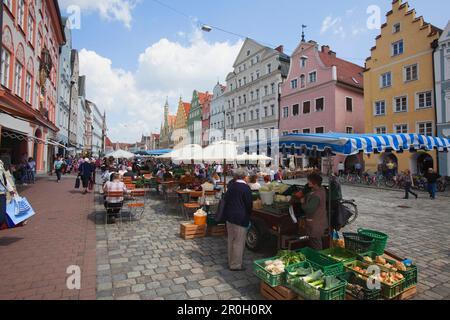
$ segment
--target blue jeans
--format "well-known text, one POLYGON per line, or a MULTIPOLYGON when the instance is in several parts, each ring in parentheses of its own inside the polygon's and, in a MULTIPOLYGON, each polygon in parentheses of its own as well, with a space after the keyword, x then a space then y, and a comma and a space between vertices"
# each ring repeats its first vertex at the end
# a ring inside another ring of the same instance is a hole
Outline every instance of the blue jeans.
POLYGON ((430 195, 431 198, 434 199, 436 198, 437 186, 437 184, 435 183, 428 183, 428 191, 430 195))
POLYGON ((7 203, 6 199, 6 195, 0 195, 0 225, 4 223, 6 223, 6 207, 7 203))

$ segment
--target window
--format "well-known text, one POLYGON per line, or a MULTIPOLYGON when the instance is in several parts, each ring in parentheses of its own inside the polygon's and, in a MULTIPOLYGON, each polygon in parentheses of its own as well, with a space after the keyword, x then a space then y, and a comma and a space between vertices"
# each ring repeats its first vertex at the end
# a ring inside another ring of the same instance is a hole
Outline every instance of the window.
POLYGON ((324 132, 324 127, 319 127, 315 129, 315 133, 318 134, 323 134, 324 132))
POLYGON ((271 105, 271 115, 274 116, 275 116, 275 105, 271 105))
POLYGON ((273 65, 269 64, 267 66, 267 72, 269 75, 272 71, 272 66, 273 65))
POLYGON ((239 123, 241 122, 241 114, 238 115, 239 123))
POLYGON ((25 16, 25 1, 23 0, 18 0, 17 5, 17 20, 18 24, 22 29, 22 30, 26 29, 24 27, 25 20, 24 22, 25 16))
POLYGON ((405 72, 404 77, 405 75, 405 82, 418 80, 418 65, 416 64, 408 66, 407 66, 404 68, 405 72))
POLYGON ((32 90, 31 88, 33 79, 32 78, 31 74, 27 72, 26 81, 25 93, 26 101, 27 102, 31 104, 31 100, 32 90))
POLYGON ((277 93, 275 91, 275 83, 272 83, 271 86, 271 90, 272 94, 273 94, 277 93))
POLYGON ((387 72, 387 73, 382 74, 380 80, 380 87, 383 88, 390 87, 392 84, 392 76, 391 72, 387 72))
POLYGON ((426 122, 422 123, 418 123, 418 133, 421 135, 429 136, 433 136, 433 123, 431 122, 426 122))
POLYGON ((300 78, 301 88, 305 88, 306 84, 306 79, 305 75, 301 75, 300 78))
POLYGON ((384 126, 380 127, 376 127, 375 129, 375 133, 378 134, 386 134, 387 132, 387 128, 384 126))
POLYGON ((264 107, 264 117, 268 117, 268 107, 264 107))
POLYGON ((398 124, 400 125, 395 125, 394 128, 394 132, 397 134, 407 134, 408 132, 408 125, 406 124, 398 124))
POLYGON ((284 131, 283 134, 283 136, 286 136, 290 133, 288 131, 284 131))
POLYGON ((404 45, 403 40, 401 40, 392 44, 392 54, 393 56, 397 56, 403 54, 404 52, 404 45))
POLYGON ((233 91, 233 84, 230 84, 230 91, 233 91))
POLYGON ((258 88, 256 91, 256 99, 259 99, 259 95, 260 91, 258 88))
POLYGON ((431 108, 433 104, 432 92, 430 91, 426 92, 418 93, 416 99, 416 104, 418 109, 422 109, 431 108))
POLYGON ((243 118, 243 122, 246 122, 246 113, 244 113, 242 114, 243 118))
POLYGON ((255 74, 251 73, 251 80, 253 83, 254 79, 254 75, 255 74))
POLYGON ((300 60, 300 66, 301 68, 305 68, 306 66, 306 62, 308 60, 304 57, 303 56, 300 60))
POLYGON ((247 78, 246 77, 242 78, 244 79, 244 85, 248 84, 247 83, 247 78))
POLYGON ((1 62, 1 83, 4 87, 8 87, 9 89, 10 76, 11 56, 9 52, 8 52, 4 47, 2 51, 1 62))
POLYGON ((299 80, 295 79, 291 81, 291 87, 292 89, 296 89, 298 86, 298 81, 299 80))
POLYGON ((311 111, 311 103, 310 101, 307 101, 303 102, 303 113, 305 114, 309 114, 311 111))
POLYGON ((250 56, 251 52, 249 49, 247 52, 247 56, 250 56))
POLYGON ((239 87, 243 86, 242 85, 242 81, 240 78, 238 82, 239 83, 239 87))
POLYGON ((15 75, 15 94, 19 96, 21 96, 22 92, 22 80, 23 66, 18 62, 16 62, 15 75))
POLYGON ((267 84, 264 88, 265 95, 266 97, 269 93, 267 84))
POLYGON ((244 104, 248 103, 247 102, 246 94, 244 94, 243 97, 244 104))
POLYGON ((260 116, 260 110, 258 109, 256 109, 256 119, 259 120, 260 116))
POLYGON ((386 105, 385 101, 377 101, 376 103, 375 101, 375 106, 374 115, 377 116, 385 115, 386 113, 386 105))
POLYGON ((237 105, 241 105, 242 100, 240 95, 238 98, 239 104, 237 105))
POLYGON ((254 112, 252 109, 250 112, 250 120, 251 122, 254 118, 254 112))
POLYGON ((256 79, 259 79, 260 77, 260 72, 258 69, 256 72, 256 79))
POLYGON ((293 130, 292 133, 294 134, 298 134, 299 132, 299 130, 293 130))
POLYGON ((27 36, 27 40, 30 44, 34 45, 34 21, 32 16, 30 14, 28 17, 28 28, 27 32, 28 32, 27 36))
POLYGON ((393 25, 393 33, 397 33, 401 31, 401 24, 399 23, 397 23, 393 25))
POLYGON ((311 131, 308 127, 307 129, 303 129, 303 133, 306 134, 310 134, 311 131))
POLYGON ((298 116, 299 114, 299 104, 297 104, 293 106, 293 116, 298 116))
POLYGON ((250 94, 251 96, 251 101, 255 100, 254 99, 254 93, 252 90, 250 94))
POLYGON ((346 97, 346 111, 348 112, 352 112, 353 110, 353 99, 350 97, 346 97))
POLYGON ((284 107, 283 110, 283 118, 288 118, 289 116, 289 107, 284 107))
POLYGON ((260 59, 260 57, 258 56, 256 56, 256 62, 259 63, 260 59))
POLYGON ((349 134, 353 134, 353 127, 348 126, 347 128, 346 126, 346 133, 349 134))
POLYGON ((311 83, 315 83, 317 80, 317 72, 311 72, 309 75, 309 82, 311 83))
POLYGON ((402 96, 404 97, 398 97, 394 99, 394 112, 398 113, 401 112, 407 112, 408 108, 407 101, 407 96, 402 96))
POLYGON ((320 98, 315 100, 315 110, 316 112, 320 112, 324 111, 324 98, 320 98))

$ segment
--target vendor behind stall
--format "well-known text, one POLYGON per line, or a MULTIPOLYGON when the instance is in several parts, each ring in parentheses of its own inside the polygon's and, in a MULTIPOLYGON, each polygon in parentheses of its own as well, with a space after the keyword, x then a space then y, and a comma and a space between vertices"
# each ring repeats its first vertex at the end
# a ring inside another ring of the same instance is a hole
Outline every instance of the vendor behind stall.
POLYGON ((326 203, 327 199, 325 190, 322 186, 322 177, 319 175, 314 173, 307 176, 308 185, 311 190, 306 196, 301 198, 302 208, 306 215, 306 235, 309 236, 309 243, 310 247, 316 250, 322 250, 323 248, 322 238, 327 230, 328 226, 326 207, 326 203))

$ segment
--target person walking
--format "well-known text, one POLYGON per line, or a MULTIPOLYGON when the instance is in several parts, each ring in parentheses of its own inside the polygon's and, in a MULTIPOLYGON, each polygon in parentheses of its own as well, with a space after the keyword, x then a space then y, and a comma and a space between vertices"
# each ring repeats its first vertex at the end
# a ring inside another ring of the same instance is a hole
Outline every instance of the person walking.
POLYGON ((89 192, 88 190, 89 186, 89 182, 92 177, 93 171, 92 172, 92 167, 88 158, 86 158, 79 168, 79 177, 80 175, 82 181, 82 185, 84 189, 83 194, 87 194, 89 192))
POLYGON ((412 194, 417 200, 419 196, 410 189, 414 186, 414 183, 411 171, 408 169, 405 171, 404 182, 405 195, 404 199, 409 199, 409 194, 412 194))
POLYGON ((242 169, 238 169, 234 173, 235 182, 230 185, 224 199, 225 203, 224 210, 225 220, 227 224, 228 240, 228 257, 229 269, 232 271, 244 271, 243 258, 246 240, 247 232, 250 226, 250 217, 253 207, 252 193, 246 181, 248 175, 246 171, 242 169))
POLYGON ((433 168, 429 168, 428 172, 425 176, 426 180, 427 178, 428 191, 432 200, 435 200, 436 198, 437 186, 437 182, 440 177, 440 175, 436 173, 435 173, 433 168))
POLYGON ((30 178, 30 183, 34 184, 35 183, 36 167, 36 163, 34 159, 30 157, 28 161, 28 166, 30 178))
POLYGON ((345 170, 345 164, 341 161, 338 165, 337 167, 338 171, 338 176, 340 177, 344 176, 345 170))
POLYGON ((307 176, 308 186, 312 191, 303 198, 301 198, 302 208, 306 214, 306 233, 309 238, 309 244, 312 249, 319 250, 323 250, 323 244, 322 239, 328 227, 328 221, 326 209, 326 191, 322 186, 323 178, 318 174, 314 173, 307 176))
POLYGON ((54 163, 54 168, 57 178, 57 182, 58 184, 61 180, 61 175, 64 163, 64 160, 63 162, 62 157, 58 156, 55 162, 54 163))

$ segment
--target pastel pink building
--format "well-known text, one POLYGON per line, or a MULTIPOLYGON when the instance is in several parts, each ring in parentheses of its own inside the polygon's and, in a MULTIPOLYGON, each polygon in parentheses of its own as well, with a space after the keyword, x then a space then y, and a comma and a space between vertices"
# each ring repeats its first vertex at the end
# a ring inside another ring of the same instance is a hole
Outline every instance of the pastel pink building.
MULTIPOLYGON (((301 42, 291 57, 290 71, 287 79, 283 84, 281 89, 280 118, 280 133, 284 135, 292 133, 326 133, 330 132, 343 133, 364 133, 364 101, 363 74, 364 68, 350 62, 337 58, 335 53, 327 46, 319 47, 317 43, 313 41, 301 42)), ((303 167, 314 166, 321 168, 325 165, 320 159, 308 157, 304 154, 298 164, 303 167)), ((347 159, 339 156, 334 159, 334 170, 338 169, 337 164, 341 161, 345 162, 347 168, 351 169, 357 161, 363 162, 360 157, 351 157, 347 159)))

